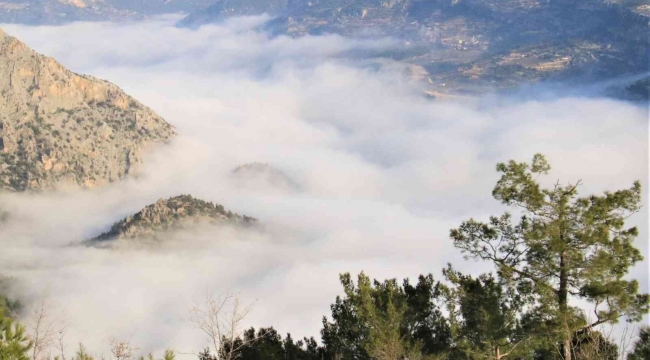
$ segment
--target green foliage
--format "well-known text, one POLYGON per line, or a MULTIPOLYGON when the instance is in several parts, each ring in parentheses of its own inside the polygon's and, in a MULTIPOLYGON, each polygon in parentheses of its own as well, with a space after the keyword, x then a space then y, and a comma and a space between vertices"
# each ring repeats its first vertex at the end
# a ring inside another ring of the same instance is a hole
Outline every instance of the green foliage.
MULTIPOLYGON (((571 342, 570 350, 573 358, 577 360, 618 360, 620 359, 618 346, 608 338, 604 336, 600 332, 593 330, 588 330, 574 336, 571 342)), ((537 342, 534 348, 533 360, 561 360, 559 353, 558 344, 537 342)))
POLYGON ((72 359, 73 360, 95 360, 92 356, 88 354, 84 346, 80 343, 77 351, 72 359))
POLYGON ((645 360, 650 359, 650 326, 643 326, 639 331, 639 337, 634 344, 632 351, 628 354, 627 360, 645 360))
POLYGON ((531 164, 512 162, 497 164, 497 170, 503 174, 493 191, 494 198, 523 212, 520 221, 514 225, 510 214, 506 213, 499 217, 491 217, 487 224, 470 219, 449 233, 455 244, 468 257, 490 261, 496 265, 500 276, 522 288, 530 288, 534 296, 537 325, 563 342, 564 357, 569 358, 570 341, 574 335, 603 323, 614 323, 624 316, 631 322, 637 321, 648 312, 649 296, 638 292, 638 281, 624 279, 630 267, 643 259, 633 242, 638 233, 637 227, 625 228, 625 219, 639 210, 641 198, 641 185, 636 181, 631 188, 587 197, 578 197, 579 182, 562 186, 559 182, 545 190, 537 181, 537 177, 548 173, 550 167, 543 155, 536 154, 531 164), (575 297, 593 304, 596 317, 589 322, 578 310, 569 305, 569 297, 575 297))
POLYGON ((176 354, 174 350, 170 349, 166 349, 163 356, 163 360, 175 360, 176 356, 176 354))
POLYGON ((528 345, 531 336, 525 333, 518 322, 520 318, 527 301, 527 297, 502 279, 496 279, 490 274, 482 274, 477 279, 454 270, 450 265, 442 272, 453 286, 446 289, 448 301, 447 305, 455 343, 455 354, 463 354, 467 357, 490 358, 497 358, 505 356, 520 356, 530 352, 528 345))
POLYGON ((370 358, 384 360, 405 358, 413 358, 419 351, 413 348, 406 335, 402 335, 400 330, 407 306, 401 293, 395 281, 388 281, 382 284, 377 283, 375 289, 371 286, 369 278, 359 275, 358 288, 355 294, 354 289, 346 289, 346 295, 350 297, 356 297, 359 304, 358 309, 361 320, 366 322, 368 327, 368 336, 364 346, 370 358))
POLYGON ((404 356, 414 359, 424 355, 433 355, 442 353, 447 347, 450 341, 450 332, 448 324, 434 302, 441 294, 440 285, 434 282, 432 276, 421 276, 418 283, 414 288, 407 279, 401 287, 394 278, 383 282, 372 281, 362 272, 358 277, 356 286, 348 273, 341 276, 341 282, 344 288, 345 298, 337 297, 336 302, 331 306, 333 323, 323 319, 323 328, 322 333, 325 355, 327 359, 343 358, 348 359, 377 359, 396 358, 404 356))
POLYGON ((33 347, 33 342, 26 336, 24 326, 15 322, 10 318, 4 316, 4 311, 0 309, 0 360, 29 360, 28 351, 33 347))
MULTIPOLYGON (((174 360, 176 357, 176 353, 174 350, 170 349, 166 349, 161 360, 174 360)), ((139 360, 155 360, 155 357, 150 352, 145 359, 144 355, 140 357, 139 360)), ((72 359, 75 360, 84 360, 82 359, 72 359)), ((92 360, 92 358, 88 359, 92 360)))
MULTIPOLYGON (((322 350, 313 338, 305 338, 296 342, 292 338, 288 333, 285 339, 272 328, 261 328, 256 332, 254 328, 245 331, 243 338, 237 338, 232 344, 228 341, 223 341, 224 349, 223 353, 228 353, 231 347, 237 350, 236 359, 241 360, 318 360, 322 359, 322 350)), ((221 359, 216 356, 210 354, 209 349, 199 354, 199 360, 216 360, 221 359)))
MULTIPOLYGON (((0 275, 0 319, 2 319, 2 315, 9 317, 11 317, 20 311, 22 307, 20 301, 16 300, 12 300, 4 294, 9 291, 13 283, 13 279, 8 277, 4 277, 0 275)), ((3 213, 0 209, 0 223, 9 216, 8 213, 3 213)))

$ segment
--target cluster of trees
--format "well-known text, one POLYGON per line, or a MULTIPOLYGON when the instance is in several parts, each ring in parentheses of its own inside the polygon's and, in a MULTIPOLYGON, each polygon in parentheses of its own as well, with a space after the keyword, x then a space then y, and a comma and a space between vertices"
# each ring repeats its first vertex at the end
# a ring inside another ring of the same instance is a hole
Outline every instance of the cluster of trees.
MULTIPOLYGON (((633 243, 638 234, 637 228, 625 226, 626 219, 640 209, 641 188, 638 182, 628 189, 583 197, 578 196, 578 183, 543 188, 536 178, 551 170, 545 158, 538 153, 530 163, 509 162, 496 165, 501 177, 493 191, 494 198, 517 209, 518 219, 509 213, 492 217, 486 223, 470 219, 451 231, 450 236, 457 248, 470 258, 491 262, 495 271, 476 276, 461 273, 450 264, 442 271, 443 279, 437 282, 432 275, 421 275, 415 284, 407 279, 400 283, 395 279, 374 282, 362 272, 355 280, 349 273, 340 276, 344 292, 331 306, 331 316, 323 318, 320 344, 313 337, 295 341, 289 333, 284 338, 272 328, 242 330, 241 324, 250 310, 235 297, 208 298, 204 305, 191 309, 192 321, 210 340, 210 346, 198 355, 199 360, 412 360, 438 359, 461 360, 495 359, 532 360, 650 360, 650 328, 641 326, 636 341, 625 335, 616 344, 603 328, 623 320, 632 324, 640 321, 649 310, 650 296, 639 293, 639 283, 626 277, 630 268, 643 258, 633 243)), ((6 317, 0 317, 0 360, 26 360, 33 341, 24 335, 24 329, 6 317)), ((117 360, 129 360, 132 352, 127 343, 112 353, 117 360)), ((76 360, 92 360, 84 352, 81 348, 76 360)), ((169 351, 163 360, 173 360, 174 353, 169 351)))
MULTIPOLYGON (((225 353, 213 352, 209 348, 199 355, 200 360, 240 359, 245 360, 336 360, 340 359, 377 360, 422 360, 429 359, 468 360, 489 359, 550 360, 563 359, 562 340, 550 326, 537 320, 531 315, 525 316, 520 308, 523 299, 493 276, 486 274, 475 277, 461 274, 449 267, 444 271, 447 284, 434 281, 431 275, 419 277, 417 284, 411 284, 407 279, 400 285, 396 280, 372 281, 364 274, 358 275, 356 284, 348 273, 340 276, 346 295, 338 298, 332 306, 331 320, 323 319, 321 346, 311 337, 296 342, 289 334, 284 338, 272 328, 250 329, 232 343, 225 336, 219 346, 225 353), (230 348, 237 348, 237 353, 232 356, 228 355, 230 348)), ((624 334, 618 346, 610 335, 593 329, 577 331, 572 336, 569 354, 575 360, 629 360, 650 359, 650 327, 641 327, 638 338, 633 342, 624 334)))
MULTIPOLYGON (((493 191, 494 198, 515 208, 521 217, 517 220, 509 213, 492 217, 485 223, 470 219, 451 231, 450 236, 454 243, 467 257, 492 262, 496 272, 474 276, 461 273, 450 265, 443 271, 444 281, 437 283, 431 275, 421 276, 414 286, 407 279, 400 285, 395 279, 374 283, 362 272, 355 283, 349 274, 341 275, 345 296, 337 298, 332 307, 331 321, 323 319, 322 346, 314 347, 313 339, 305 339, 303 352, 296 358, 291 337, 282 341, 272 329, 261 329, 273 340, 250 341, 242 349, 241 358, 248 360, 270 358, 266 356, 256 356, 272 342, 279 359, 496 359, 513 359, 616 360, 631 349, 628 359, 648 359, 649 328, 641 328, 639 339, 631 348, 623 341, 617 345, 598 329, 623 319, 630 323, 639 322, 649 309, 649 295, 639 293, 639 282, 626 278, 629 268, 643 259, 633 242, 638 235, 637 227, 625 227, 625 220, 640 209, 641 188, 638 182, 628 189, 583 197, 577 196, 580 182, 543 188, 536 178, 549 172, 550 167, 545 158, 538 153, 530 163, 507 162, 496 165, 501 177, 493 191)), ((251 331, 247 339, 253 339, 255 334, 251 331)))

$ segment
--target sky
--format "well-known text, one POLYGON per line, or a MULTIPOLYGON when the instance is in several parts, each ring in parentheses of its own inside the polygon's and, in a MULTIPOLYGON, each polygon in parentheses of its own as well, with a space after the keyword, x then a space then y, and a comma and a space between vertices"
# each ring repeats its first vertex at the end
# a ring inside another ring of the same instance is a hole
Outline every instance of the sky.
MULTIPOLYGON (((239 18, 193 30, 174 27, 176 17, 166 16, 135 23, 75 23, 56 27, 0 26, 40 53, 53 57, 74 72, 88 74, 113 82, 176 126, 179 135, 168 145, 150 148, 135 177, 93 190, 65 189, 44 194, 0 194, 0 206, 13 215, 0 230, 0 273, 15 277, 20 285, 18 290, 29 310, 45 298, 65 324, 69 352, 81 341, 95 354, 108 354, 108 338, 128 340, 146 354, 172 347, 185 354, 200 352, 208 343, 189 320, 189 309, 207 294, 238 293, 246 303, 255 303, 246 326, 271 326, 296 338, 319 335, 322 319, 341 290, 338 274, 364 272, 373 278, 413 278, 430 272, 440 280, 442 268, 451 261, 457 269, 475 274, 490 270, 489 264, 464 259, 449 238, 449 230, 470 218, 482 220, 509 210, 490 196, 497 178, 496 163, 510 160, 529 161, 535 153, 545 153, 552 167, 550 175, 539 180, 546 184, 582 181, 581 194, 628 188, 637 179, 644 185, 644 209, 628 221, 641 227, 637 245, 648 254, 648 108, 612 99, 581 96, 567 86, 567 97, 559 86, 541 100, 515 93, 449 100, 432 100, 423 96, 421 85, 406 78, 402 64, 385 60, 357 58, 353 51, 381 54, 400 45, 395 39, 354 39, 338 36, 272 37, 259 29, 266 17, 239 18), (186 194, 224 205, 229 210, 258 218, 263 227, 252 232, 226 228, 202 228, 172 234, 161 247, 98 249, 74 245, 102 233, 114 222, 161 198, 186 194), (242 183, 230 175, 233 168, 251 162, 270 163, 299 185, 299 189, 279 188, 263 181, 242 183)), ((648 261, 631 271, 648 292, 648 261)))

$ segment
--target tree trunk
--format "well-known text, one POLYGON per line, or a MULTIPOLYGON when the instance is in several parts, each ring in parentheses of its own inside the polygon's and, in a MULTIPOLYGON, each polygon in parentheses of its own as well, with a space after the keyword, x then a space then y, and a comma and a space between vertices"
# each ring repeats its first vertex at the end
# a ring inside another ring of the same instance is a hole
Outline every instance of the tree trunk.
POLYGON ((572 360, 571 347, 571 332, 569 328, 567 316, 569 316, 568 311, 568 266, 566 263, 566 253, 563 251, 560 255, 560 279, 558 295, 558 303, 560 311, 560 316, 564 322, 564 331, 563 340, 561 344, 561 352, 564 360, 572 360))

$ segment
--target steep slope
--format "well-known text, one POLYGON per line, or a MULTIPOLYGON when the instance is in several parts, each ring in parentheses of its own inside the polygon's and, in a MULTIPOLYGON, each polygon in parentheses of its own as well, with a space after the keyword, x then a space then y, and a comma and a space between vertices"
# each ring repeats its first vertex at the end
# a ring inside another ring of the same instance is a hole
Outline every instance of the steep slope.
POLYGON ((174 133, 174 129, 159 116, 111 83, 92 77, 73 73, 52 59, 38 54, 13 37, 9 36, 0 30, 0 189, 19 191, 51 188, 60 182, 92 187, 125 177, 134 165, 140 162, 140 155, 145 145, 168 140, 174 133))
POLYGON ((220 205, 194 198, 189 195, 181 195, 167 199, 162 199, 153 204, 147 206, 139 212, 114 224, 109 231, 91 240, 91 243, 100 241, 132 239, 151 240, 160 240, 165 233, 170 231, 190 228, 199 224, 219 224, 242 225, 254 223, 255 219, 251 217, 238 215, 226 210, 220 205))
POLYGON ((19 23, 35 25, 50 24, 60 24, 75 21, 100 21, 134 19, 139 19, 151 15, 167 13, 188 12, 196 11, 212 4, 215 0, 86 0, 0 0, 0 23, 19 23))

